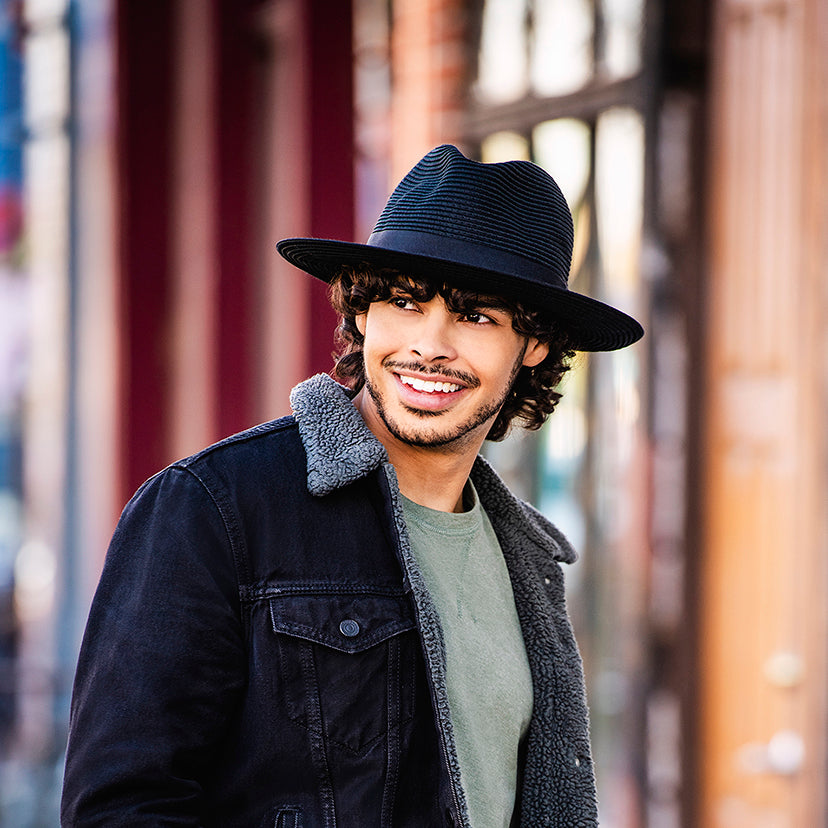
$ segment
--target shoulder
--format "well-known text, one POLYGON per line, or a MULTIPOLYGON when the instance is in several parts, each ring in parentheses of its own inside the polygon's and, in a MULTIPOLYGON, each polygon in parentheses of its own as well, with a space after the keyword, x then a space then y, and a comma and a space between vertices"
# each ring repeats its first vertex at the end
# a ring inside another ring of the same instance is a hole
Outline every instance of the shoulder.
POLYGON ((135 493, 125 508, 123 517, 138 510, 160 506, 178 512, 193 510, 203 514, 205 509, 226 515, 242 501, 259 498, 265 489, 272 493, 275 486, 295 478, 305 484, 305 457, 293 417, 284 417, 251 428, 221 440, 188 457, 177 460, 148 479, 135 493))
POLYGON ((209 489, 219 486, 234 488, 240 483, 255 485, 264 478, 271 482, 295 474, 305 479, 306 459, 296 422, 292 415, 258 425, 224 439, 170 465, 165 473, 185 472, 197 479, 209 489))
POLYGON ((260 451, 264 453, 278 452, 298 440, 298 430, 294 416, 288 416, 260 424, 225 438, 188 457, 179 460, 172 464, 170 468, 187 469, 195 469, 211 463, 227 463, 260 451))

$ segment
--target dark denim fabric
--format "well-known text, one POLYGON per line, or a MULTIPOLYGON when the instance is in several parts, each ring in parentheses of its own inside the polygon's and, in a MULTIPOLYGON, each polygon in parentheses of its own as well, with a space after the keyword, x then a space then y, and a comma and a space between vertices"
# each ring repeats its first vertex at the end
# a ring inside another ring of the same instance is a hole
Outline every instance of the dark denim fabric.
MULTIPOLYGON (((298 385, 290 396, 295 417, 260 426, 177 464, 150 480, 128 505, 113 538, 91 613, 78 667, 70 726, 62 815, 63 825, 183 825, 312 828, 469 826, 448 702, 441 624, 409 545, 393 466, 342 388, 324 374, 298 385)), ((566 610, 562 564, 574 561, 575 553, 557 529, 530 505, 518 501, 481 457, 470 474, 500 542, 510 577, 533 680, 533 714, 523 749, 514 822, 524 828, 596 828, 597 809, 582 666, 566 610)))
POLYGON ((148 481, 126 507, 109 549, 84 638, 74 692, 62 807, 64 826, 262 826, 292 828, 388 826, 435 828, 454 824, 452 798, 438 737, 411 593, 402 571, 387 482, 378 470, 321 498, 308 494, 306 456, 293 419, 284 419, 246 432, 166 470, 148 481))

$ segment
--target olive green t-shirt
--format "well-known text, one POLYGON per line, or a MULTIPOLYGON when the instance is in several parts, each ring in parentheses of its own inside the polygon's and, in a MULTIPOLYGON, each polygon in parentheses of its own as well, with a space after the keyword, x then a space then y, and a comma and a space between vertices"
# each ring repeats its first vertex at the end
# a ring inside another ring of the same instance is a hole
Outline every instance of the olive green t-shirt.
POLYGON ((466 488, 467 512, 447 513, 426 508, 403 497, 403 509, 414 554, 439 615, 444 633, 447 663, 447 691, 463 785, 473 828, 509 828, 516 799, 519 744, 528 727, 533 703, 531 675, 506 565, 496 535, 470 481, 466 488))

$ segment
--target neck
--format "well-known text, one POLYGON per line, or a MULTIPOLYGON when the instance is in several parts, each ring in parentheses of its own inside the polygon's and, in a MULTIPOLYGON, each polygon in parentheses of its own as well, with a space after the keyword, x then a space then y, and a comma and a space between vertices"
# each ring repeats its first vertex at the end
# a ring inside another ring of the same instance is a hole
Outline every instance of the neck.
POLYGON ((447 512, 463 512, 463 492, 476 456, 478 452, 458 454, 438 453, 434 450, 403 445, 391 446, 386 445, 390 460, 396 471, 400 490, 409 500, 432 509, 447 512))
POLYGON ((463 512, 463 491, 478 453, 481 447, 490 423, 446 445, 440 446, 419 446, 401 441, 390 432, 363 389, 353 400, 368 427, 384 446, 395 469, 400 490, 404 496, 420 505, 440 511, 451 512, 463 512))

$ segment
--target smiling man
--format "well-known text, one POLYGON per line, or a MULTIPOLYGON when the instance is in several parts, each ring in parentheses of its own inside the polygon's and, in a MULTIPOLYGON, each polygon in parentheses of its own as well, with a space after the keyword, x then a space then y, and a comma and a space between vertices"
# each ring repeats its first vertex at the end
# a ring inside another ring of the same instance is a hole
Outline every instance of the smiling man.
MULTIPOLYGON (((536 366, 549 354, 549 344, 517 332, 513 326, 514 315, 501 299, 470 294, 445 286, 439 295, 425 283, 388 275, 386 286, 390 293, 387 299, 372 301, 352 317, 361 339, 362 383, 354 401, 366 424, 384 445, 395 468, 401 491, 422 505, 449 512, 462 512, 461 495, 477 453, 513 388, 519 370, 536 366), (440 484, 435 487, 435 474, 439 474, 440 484)), ((343 294, 360 281, 351 274, 335 280, 334 297, 344 316, 349 313, 343 294)))
POLYGON ((514 424, 538 429, 560 399, 556 388, 575 350, 610 350, 634 343, 644 331, 629 315, 567 289, 573 237, 571 214, 556 184, 541 168, 527 162, 481 164, 444 145, 427 154, 397 186, 367 243, 288 238, 278 244, 284 258, 331 285, 331 301, 341 316, 341 351, 333 373, 302 382, 291 394, 293 414, 228 439, 157 474, 128 503, 112 541, 84 637, 73 698, 62 812, 64 825, 209 825, 284 828, 596 826, 597 812, 581 663, 566 613, 561 565, 576 558, 567 541, 545 517, 512 495, 478 453, 485 439, 501 439, 514 424))

